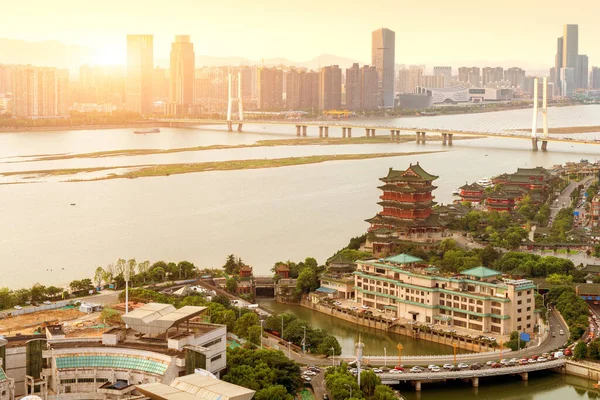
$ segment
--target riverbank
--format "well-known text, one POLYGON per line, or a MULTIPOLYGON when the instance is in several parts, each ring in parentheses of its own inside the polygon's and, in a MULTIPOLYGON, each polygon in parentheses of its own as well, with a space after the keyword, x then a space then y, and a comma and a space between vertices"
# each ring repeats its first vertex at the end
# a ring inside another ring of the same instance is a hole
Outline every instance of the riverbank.
POLYGON ((383 331, 397 334, 419 340, 426 341, 451 347, 454 345, 461 349, 472 352, 492 352, 498 350, 498 348, 489 346, 485 343, 469 338, 459 336, 455 336, 450 333, 424 332, 391 321, 385 320, 372 316, 364 315, 357 313, 352 315, 342 310, 336 309, 319 304, 314 304, 304 298, 300 304, 301 306, 333 317, 342 320, 356 324, 356 325, 383 331))
POLYGON ((68 182, 83 182, 125 178, 130 179, 149 177, 165 176, 212 171, 227 171, 249 169, 260 169, 315 164, 331 161, 339 161, 362 160, 377 158, 398 157, 436 153, 440 151, 430 151, 428 152, 406 152, 388 153, 354 154, 326 155, 302 157, 293 157, 273 159, 263 159, 239 160, 181 164, 171 164, 132 166, 106 167, 77 168, 46 170, 14 171, 1 173, 0 176, 21 176, 25 179, 40 178, 50 176, 64 176, 95 172, 120 170, 124 172, 111 172, 104 176, 92 178, 72 179, 68 182))
POLYGON ((103 130, 103 129, 148 128, 163 127, 169 125, 162 124, 155 121, 139 121, 141 122, 118 124, 92 125, 80 125, 72 126, 74 125, 48 126, 17 126, 13 127, 7 126, 0 126, 0 133, 13 133, 36 132, 70 131, 83 130, 103 130))

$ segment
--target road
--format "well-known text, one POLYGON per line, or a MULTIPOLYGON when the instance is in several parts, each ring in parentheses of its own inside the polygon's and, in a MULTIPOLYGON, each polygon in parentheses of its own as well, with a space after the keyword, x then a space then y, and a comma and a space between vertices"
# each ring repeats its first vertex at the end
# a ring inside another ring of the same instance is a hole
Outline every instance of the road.
POLYGON ((580 185, 584 185, 584 187, 587 187, 595 177, 591 176, 585 178, 578 182, 574 181, 572 182, 564 189, 551 207, 550 221, 553 221, 555 217, 562 208, 570 207, 571 201, 571 195, 574 190, 580 185))

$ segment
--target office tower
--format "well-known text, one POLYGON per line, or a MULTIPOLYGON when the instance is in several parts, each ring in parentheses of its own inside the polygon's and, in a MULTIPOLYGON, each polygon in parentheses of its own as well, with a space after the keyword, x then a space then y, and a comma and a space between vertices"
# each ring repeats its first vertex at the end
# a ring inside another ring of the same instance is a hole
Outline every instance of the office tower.
POLYGON ((510 82, 511 87, 515 88, 521 86, 522 81, 525 76, 525 71, 522 69, 518 67, 512 67, 504 71, 504 80, 510 82))
POLYGON ((346 79, 345 84, 346 94, 345 105, 348 110, 362 110, 362 104, 363 94, 362 90, 361 77, 362 73, 358 63, 354 63, 351 68, 346 68, 346 79))
POLYGON ((301 100, 301 108, 306 110, 311 109, 311 111, 317 109, 319 105, 319 73, 314 71, 308 71, 300 74, 301 100))
POLYGON ((152 98, 153 92, 152 88, 153 74, 153 35, 127 35, 127 72, 126 95, 126 106, 127 110, 144 114, 152 112, 152 98))
POLYGON ((446 87, 445 86, 445 77, 442 75, 423 75, 421 81, 421 83, 417 86, 422 86, 426 88, 433 89, 437 89, 446 87))
POLYGON ((563 68, 563 58, 564 38, 560 36, 557 40, 557 52, 555 56, 555 64, 554 71, 555 75, 553 80, 555 87, 555 92, 559 95, 562 87, 560 80, 561 69, 563 68))
POLYGON ((283 72, 281 69, 260 67, 258 71, 258 77, 257 81, 258 91, 258 109, 265 110, 283 109, 283 72))
POLYGON ((587 55, 578 55, 577 60, 577 67, 575 75, 576 79, 576 89, 588 89, 588 77, 589 73, 588 68, 588 59, 587 55))
POLYGON ((20 117, 56 117, 68 115, 69 110, 69 74, 68 70, 59 70, 54 68, 27 66, 16 66, 13 73, 13 115, 20 117))
POLYGON ((176 35, 175 40, 172 44, 170 58, 169 102, 174 111, 173 114, 186 114, 189 108, 194 102, 195 59, 194 49, 189 35, 176 35))
POLYGON ((319 76, 319 110, 334 110, 342 108, 341 107, 342 77, 341 70, 338 65, 322 67, 319 76))
POLYGON ((361 79, 362 101, 362 110, 374 110, 378 109, 378 78, 377 71, 375 66, 370 66, 366 65, 361 68, 361 79))
POLYGON ((577 58, 579 54, 578 49, 578 25, 572 24, 564 25, 563 38, 563 55, 562 68, 577 68, 577 58))
POLYGON ((424 72, 424 66, 416 66, 412 65, 407 68, 401 69, 399 70, 398 77, 399 86, 398 89, 399 93, 413 93, 417 87, 422 85, 423 76, 424 72))
POLYGON ((562 68, 560 74, 560 79, 562 87, 561 88, 561 95, 568 97, 572 96, 576 88, 575 87, 576 82, 575 75, 575 68, 562 68))
POLYGON ((153 71, 153 101, 158 101, 167 102, 169 99, 169 83, 170 71, 164 68, 156 67, 153 71))
POLYGON ((433 74, 437 76, 439 75, 444 76, 445 82, 445 86, 443 87, 449 87, 451 86, 452 76, 452 68, 448 66, 438 66, 433 68, 433 74))
POLYGON ((394 108, 394 90, 395 46, 395 32, 386 28, 382 28, 372 32, 372 60, 371 65, 375 66, 378 74, 378 102, 380 107, 387 108, 394 108))
POLYGON ((257 66, 250 66, 248 67, 243 67, 242 72, 242 97, 245 99, 251 99, 256 98, 257 94, 256 93, 256 82, 257 66))
POLYGON ((590 75, 590 88, 593 89, 600 89, 600 67, 592 67, 592 69, 590 75))

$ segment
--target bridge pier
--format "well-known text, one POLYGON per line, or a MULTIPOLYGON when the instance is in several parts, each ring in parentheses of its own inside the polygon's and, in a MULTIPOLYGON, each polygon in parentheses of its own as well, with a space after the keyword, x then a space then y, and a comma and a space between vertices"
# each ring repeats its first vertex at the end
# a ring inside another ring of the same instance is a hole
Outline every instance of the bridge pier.
POLYGON ((366 137, 369 138, 370 136, 370 129, 368 128, 365 129, 366 133, 366 137))
POLYGON ((453 134, 448 134, 448 145, 451 146, 452 146, 453 142, 452 144, 453 134))
POLYGON ((533 136, 531 140, 532 144, 532 149, 533 151, 537 151, 538 149, 538 139, 534 137, 533 136))
POLYGON ((301 130, 302 126, 300 125, 296 125, 296 136, 299 136, 297 137, 301 136, 301 130))
POLYGON ((353 137, 351 135, 352 129, 353 128, 349 127, 347 129, 347 137, 349 138, 353 137))
POLYGON ((323 136, 323 128, 324 128, 323 126, 319 126, 319 138, 322 138, 323 136))
POLYGON ((416 381, 415 384, 415 390, 418 392, 422 391, 421 390, 421 381, 416 381))
POLYGON ((522 372, 524 373, 520 373, 520 375, 523 381, 528 381, 528 372, 522 372))
POLYGON ((371 129, 371 137, 375 137, 375 132, 376 130, 375 129, 371 129))
POLYGON ((307 127, 308 126, 304 125, 302 127, 302 136, 306 137, 307 135, 307 127))
POLYGON ((346 127, 342 127, 342 138, 346 138, 346 129, 347 129, 346 127))
POLYGON ((227 121, 227 127, 229 132, 232 132, 233 130, 232 126, 232 122, 231 121, 227 121))
POLYGON ((240 123, 239 122, 237 130, 238 132, 242 132, 242 129, 243 125, 244 124, 240 123))
POLYGON ((328 138, 328 131, 329 127, 327 126, 325 126, 324 129, 324 137, 327 138, 328 138))
POLYGON ((472 386, 476 388, 479 387, 479 378, 477 377, 473 377, 475 378, 471 378, 472 384, 472 386))
POLYGON ((541 150, 543 151, 547 151, 547 147, 548 141, 544 140, 542 141, 541 150))
POLYGON ((445 146, 447 145, 447 136, 449 136, 445 133, 443 133, 442 136, 442 145, 445 146))
POLYGON ((395 140, 395 133, 396 131, 392 129, 391 131, 390 129, 390 136, 391 134, 390 138, 392 142, 393 141, 395 140))

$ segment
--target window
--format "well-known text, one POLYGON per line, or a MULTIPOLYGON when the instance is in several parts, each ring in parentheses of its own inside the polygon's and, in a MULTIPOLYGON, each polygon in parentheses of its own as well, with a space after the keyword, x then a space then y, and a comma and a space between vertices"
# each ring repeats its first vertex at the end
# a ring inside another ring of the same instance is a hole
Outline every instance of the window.
POLYGON ((524 292, 519 291, 518 294, 518 296, 522 296, 522 293, 524 292))
POLYGON ((517 308, 517 313, 521 313, 522 311, 522 310, 520 307, 518 310, 517 308))
POLYGON ((521 322, 522 318, 520 317, 518 317, 517 320, 517 322, 521 322))
POLYGON ((492 308, 491 311, 492 314, 501 315, 501 310, 496 308, 492 308))
POLYGON ((440 293, 439 296, 440 298, 444 298, 445 297, 444 293, 440 293))
POLYGON ((210 359, 211 363, 212 362, 216 361, 222 358, 222 356, 223 355, 219 354, 215 356, 210 359))
POLYGON ((527 293, 527 295, 530 295, 531 294, 531 290, 528 290, 527 293))
POLYGON ((531 311, 531 307, 527 307, 527 311, 531 311))
POLYGON ((518 327, 517 325, 517 329, 519 332, 522 328, 523 327, 519 325, 518 327))
POLYGON ((483 305, 483 301, 479 300, 477 300, 477 305, 483 305))
POLYGON ((439 304, 443 306, 445 305, 444 300, 439 300, 439 304))
POLYGON ((531 318, 531 316, 529 315, 525 318, 528 320, 532 319, 531 318))
POLYGON ((483 313, 483 309, 480 307, 478 307, 477 310, 478 313, 483 313))
POLYGON ((531 324, 527 324, 527 328, 531 328, 531 324))
POLYGON ((61 384, 71 384, 76 383, 76 379, 62 379, 61 382, 61 384))
POLYGON ((523 304, 522 303, 522 301, 520 300, 516 303, 519 305, 523 304))
POLYGON ((469 303, 472 304, 474 304, 475 300, 473 299, 469 299, 469 303))
POLYGON ((202 345, 202 347, 209 347, 222 342, 222 338, 218 338, 214 340, 213 340, 202 345))
POLYGON ((78 378, 77 381, 77 383, 94 383, 94 378, 78 378))

